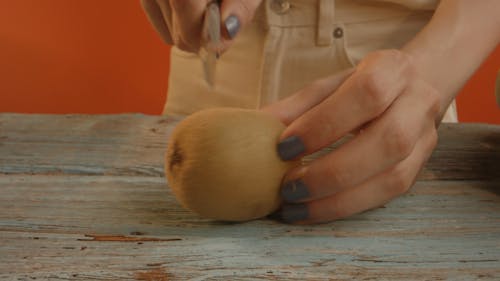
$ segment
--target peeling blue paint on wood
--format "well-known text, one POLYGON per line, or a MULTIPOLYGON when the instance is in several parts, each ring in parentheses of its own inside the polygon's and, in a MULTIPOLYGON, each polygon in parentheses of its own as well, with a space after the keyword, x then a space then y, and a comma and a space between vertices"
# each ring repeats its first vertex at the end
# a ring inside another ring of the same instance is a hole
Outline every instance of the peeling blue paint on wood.
POLYGON ((175 118, 134 115, 88 116, 17 115, 0 114, 0 280, 346 280, 500 280, 500 173, 495 172, 500 165, 500 143, 492 142, 500 136, 499 126, 466 125, 445 127, 439 152, 453 168, 429 166, 409 193, 380 208, 340 221, 316 226, 292 226, 265 219, 235 224, 221 223, 200 218, 178 206, 168 188, 162 173, 163 150, 175 118), (485 171, 478 168, 485 163, 496 164, 485 171), (466 161, 471 156, 472 167, 455 162, 466 161))

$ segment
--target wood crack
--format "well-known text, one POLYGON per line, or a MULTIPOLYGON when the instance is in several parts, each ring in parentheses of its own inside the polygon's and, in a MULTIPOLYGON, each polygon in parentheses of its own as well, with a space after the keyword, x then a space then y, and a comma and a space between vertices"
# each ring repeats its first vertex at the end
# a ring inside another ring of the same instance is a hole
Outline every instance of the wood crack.
POLYGON ((181 238, 165 238, 143 237, 139 237, 120 235, 101 235, 85 234, 85 237, 89 237, 87 238, 81 238, 76 240, 81 241, 88 241, 111 242, 163 242, 180 241, 184 240, 181 238))

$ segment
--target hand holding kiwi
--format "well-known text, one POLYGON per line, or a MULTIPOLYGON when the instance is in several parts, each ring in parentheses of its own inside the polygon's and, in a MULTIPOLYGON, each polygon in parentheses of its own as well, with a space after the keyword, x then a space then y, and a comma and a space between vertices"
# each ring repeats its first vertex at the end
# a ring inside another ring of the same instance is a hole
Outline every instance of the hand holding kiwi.
POLYGON ((280 135, 285 127, 278 119, 261 111, 230 108, 214 108, 200 111, 189 116, 177 125, 172 134, 167 150, 165 168, 168 183, 179 202, 186 208, 193 211, 203 217, 225 221, 244 221, 264 217, 277 209, 281 202, 279 191, 282 178, 287 171, 298 163, 294 162, 285 162, 280 159, 276 151, 276 146, 280 135))

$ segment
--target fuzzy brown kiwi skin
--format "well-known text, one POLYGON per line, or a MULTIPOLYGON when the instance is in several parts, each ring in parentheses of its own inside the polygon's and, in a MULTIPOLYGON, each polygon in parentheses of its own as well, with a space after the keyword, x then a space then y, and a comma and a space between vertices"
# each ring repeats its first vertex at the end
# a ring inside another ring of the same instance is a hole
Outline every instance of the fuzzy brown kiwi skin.
POLYGON ((168 167, 169 171, 173 174, 175 167, 181 167, 184 159, 183 152, 180 147, 178 142, 173 143, 173 148, 170 152, 169 150, 169 155, 167 155, 167 159, 168 167))
MULTIPOLYGON (((201 181, 194 185, 192 180, 207 170, 211 171, 208 175, 220 175, 224 176, 228 169, 222 171, 200 168, 198 159, 203 161, 204 158, 197 158, 199 146, 196 144, 207 144, 211 141, 199 143, 195 136, 201 131, 219 132, 222 138, 227 134, 231 134, 232 127, 212 125, 228 118, 248 120, 252 118, 253 114, 258 114, 255 118, 261 121, 263 119, 275 125, 263 126, 267 128, 277 128, 270 134, 279 136, 277 121, 270 117, 264 118, 261 113, 242 110, 229 109, 230 113, 226 111, 222 113, 214 110, 206 112, 202 115, 194 115, 185 119, 189 122, 179 123, 172 133, 165 160, 165 171, 168 183, 178 202, 186 208, 204 217, 221 221, 245 221, 262 217, 279 207, 280 201, 278 197, 271 206, 269 202, 271 197, 262 197, 266 203, 261 207, 258 202, 244 199, 239 209, 233 205, 224 211, 226 201, 216 204, 210 203, 219 200, 211 201, 207 198, 225 198, 230 201, 232 197, 226 197, 225 193, 217 197, 213 197, 205 194, 201 195, 197 191, 210 190, 214 187, 227 186, 236 186, 233 184, 211 184, 212 180, 207 177, 207 181, 201 181), (216 122, 209 122, 208 120, 216 115, 216 122), (254 205, 243 204, 253 201, 254 205), (222 120, 219 114, 225 114, 222 120), (250 212, 253 207, 257 212, 250 212), (268 211, 258 211, 264 209, 268 211), (193 149, 194 144, 197 148, 193 149)), ((282 162, 278 165, 283 166, 283 173, 298 163, 282 162)), ((266 153, 272 153, 272 148, 266 146, 266 153)), ((237 171, 251 171, 251 167, 246 168, 237 171)), ((255 123, 249 127, 256 128, 255 123)), ((277 155, 273 161, 278 161, 277 155)), ((271 188, 262 190, 275 190, 271 188)), ((239 202, 240 198, 233 202, 239 202)), ((220 159, 224 159, 223 154, 220 159)), ((241 159, 246 159, 243 155, 241 159)), ((230 171, 230 166, 226 166, 230 171)), ((280 188, 278 183, 276 188, 280 188)))

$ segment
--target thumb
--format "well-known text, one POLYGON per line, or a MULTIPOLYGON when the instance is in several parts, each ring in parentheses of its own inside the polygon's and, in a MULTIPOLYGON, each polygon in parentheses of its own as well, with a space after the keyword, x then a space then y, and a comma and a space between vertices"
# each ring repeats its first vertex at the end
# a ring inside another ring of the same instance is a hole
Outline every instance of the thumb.
POLYGON ((262 0, 224 0, 221 4, 221 16, 223 27, 224 32, 224 36, 226 40, 230 40, 234 39, 241 29, 251 21, 254 15, 262 0))
POLYGON ((303 114, 320 103, 336 91, 345 80, 353 73, 354 69, 350 68, 341 72, 316 81, 312 83, 296 93, 282 100, 268 106, 262 109, 265 112, 277 117, 279 119, 285 124, 288 125, 303 114))

